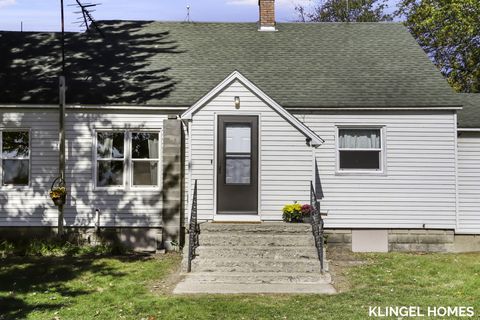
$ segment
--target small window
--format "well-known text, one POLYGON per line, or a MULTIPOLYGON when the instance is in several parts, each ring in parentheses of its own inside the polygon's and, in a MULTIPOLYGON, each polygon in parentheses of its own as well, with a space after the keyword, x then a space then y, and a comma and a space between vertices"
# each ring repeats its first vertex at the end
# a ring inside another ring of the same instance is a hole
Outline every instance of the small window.
POLYGON ((1 148, 2 170, 3 174, 2 181, 3 185, 10 185, 25 186, 29 184, 30 166, 30 156, 29 135, 29 131, 4 131, 1 135, 1 148))
POLYGON ((96 154, 97 158, 96 162, 97 174, 97 187, 120 186, 124 186, 124 174, 125 154, 124 150, 125 138, 125 134, 122 132, 115 132, 97 132, 97 147, 96 154))
POLYGON ((159 133, 141 132, 135 132, 131 134, 131 150, 132 186, 158 186, 159 158, 159 133))
POLYGON ((382 171, 382 152, 381 129, 339 129, 338 134, 338 156, 339 170, 344 171, 364 170, 365 171, 382 171))

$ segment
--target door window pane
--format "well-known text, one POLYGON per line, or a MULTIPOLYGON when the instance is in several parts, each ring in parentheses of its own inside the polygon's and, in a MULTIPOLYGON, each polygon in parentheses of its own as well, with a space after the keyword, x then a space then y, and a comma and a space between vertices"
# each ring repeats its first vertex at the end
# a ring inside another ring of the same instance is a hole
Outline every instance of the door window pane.
POLYGON ((103 187, 106 186, 119 186, 123 185, 123 161, 107 161, 103 160, 98 162, 97 169, 97 186, 103 187))
POLYGON ((97 157, 107 159, 116 158, 124 158, 124 132, 97 132, 97 157))
POLYGON ((29 160, 23 160, 5 159, 2 161, 3 173, 3 184, 8 185, 28 185, 29 177, 29 160))
POLYGON ((251 127, 247 124, 226 124, 226 153, 251 153, 251 127))
POLYGON ((251 161, 250 157, 240 157, 227 157, 226 162, 226 184, 250 184, 251 174, 251 161))
POLYGON ((133 185, 140 186, 142 185, 147 186, 154 186, 158 185, 158 161, 133 161, 133 185))

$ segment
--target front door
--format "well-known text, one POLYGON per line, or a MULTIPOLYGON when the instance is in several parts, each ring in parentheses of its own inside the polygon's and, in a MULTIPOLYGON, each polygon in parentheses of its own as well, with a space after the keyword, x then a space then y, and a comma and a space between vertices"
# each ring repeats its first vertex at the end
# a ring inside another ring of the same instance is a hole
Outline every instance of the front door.
POLYGON ((258 214, 258 116, 218 116, 217 175, 217 214, 258 214))

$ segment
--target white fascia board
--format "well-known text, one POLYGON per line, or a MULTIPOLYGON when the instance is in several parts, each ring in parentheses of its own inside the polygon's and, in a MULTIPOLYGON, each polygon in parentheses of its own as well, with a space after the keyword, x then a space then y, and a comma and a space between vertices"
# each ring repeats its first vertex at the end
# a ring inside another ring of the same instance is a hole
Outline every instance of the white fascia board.
POLYGON ((291 111, 430 111, 461 110, 463 107, 452 106, 450 107, 287 107, 285 108, 291 111))
POLYGON ((480 128, 457 128, 457 131, 475 132, 480 132, 480 128))
POLYGON ((234 71, 208 93, 200 99, 185 112, 181 115, 181 119, 186 119, 191 120, 194 113, 201 108, 226 87, 236 80, 237 80, 250 90, 268 105, 278 113, 293 126, 307 137, 312 146, 317 147, 324 143, 324 140, 280 105, 271 98, 258 87, 244 76, 238 71, 234 71))
MULTIPOLYGON (((153 106, 125 105, 66 105, 66 108, 72 110, 78 109, 87 110, 133 110, 131 111, 139 110, 162 111, 183 111, 189 108, 185 107, 159 107, 153 106)), ((24 104, 26 105, 17 104, 13 105, 7 104, 3 105, 0 105, 0 109, 57 109, 60 107, 58 105, 46 104, 24 104)))

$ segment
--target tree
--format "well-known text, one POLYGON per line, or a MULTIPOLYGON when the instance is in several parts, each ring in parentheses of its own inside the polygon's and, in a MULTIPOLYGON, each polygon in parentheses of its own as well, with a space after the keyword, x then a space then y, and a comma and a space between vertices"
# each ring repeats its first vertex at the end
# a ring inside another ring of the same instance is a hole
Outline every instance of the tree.
POLYGON ((300 21, 305 22, 368 22, 391 21, 393 20, 393 16, 384 12, 388 7, 387 0, 325 0, 327 1, 318 0, 311 11, 303 5, 296 5, 295 8, 300 21))
POLYGON ((405 19, 405 23, 414 37, 446 77, 451 86, 458 92, 480 92, 480 1, 476 0, 401 0, 395 13, 396 16, 405 19))

